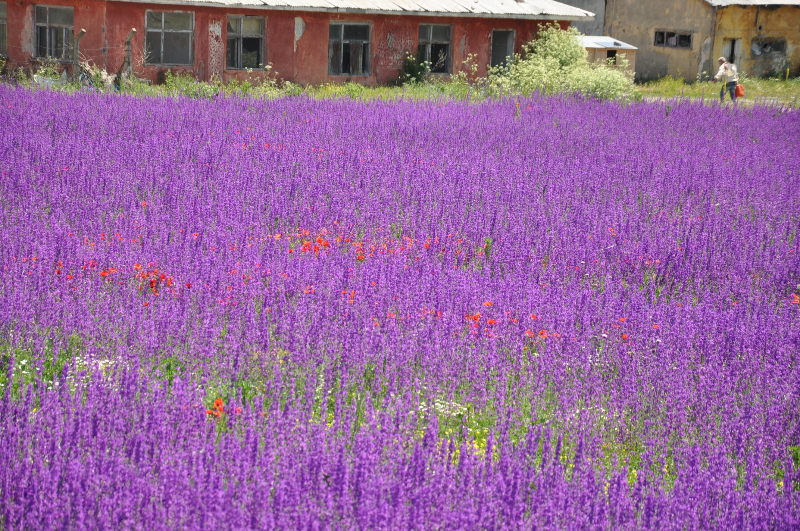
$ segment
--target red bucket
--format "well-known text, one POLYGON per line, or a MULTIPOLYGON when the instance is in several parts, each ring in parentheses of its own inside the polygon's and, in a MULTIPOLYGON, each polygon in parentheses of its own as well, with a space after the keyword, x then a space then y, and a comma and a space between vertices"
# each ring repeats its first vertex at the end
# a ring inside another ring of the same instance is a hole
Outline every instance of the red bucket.
POLYGON ((736 98, 743 98, 745 97, 744 86, 740 84, 737 84, 735 88, 735 94, 736 98))

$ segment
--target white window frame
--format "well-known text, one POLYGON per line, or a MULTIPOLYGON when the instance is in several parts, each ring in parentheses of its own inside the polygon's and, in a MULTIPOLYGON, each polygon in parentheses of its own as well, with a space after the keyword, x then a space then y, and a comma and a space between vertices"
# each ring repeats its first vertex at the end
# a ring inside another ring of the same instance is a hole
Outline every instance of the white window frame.
POLYGON ((431 70, 431 73, 438 74, 448 74, 451 72, 452 38, 452 26, 445 24, 420 24, 418 36, 418 60, 430 62, 431 66, 434 67, 438 64, 438 58, 433 59, 431 50, 434 45, 445 45, 447 48, 444 67, 440 70, 431 70), (449 37, 447 41, 433 38, 433 27, 444 27, 448 28, 448 35, 449 37), (424 39, 422 36, 424 28, 427 28, 427 35, 424 39), (424 50, 419 49, 424 46, 424 50))
POLYGON ((195 13, 188 11, 165 11, 147 10, 145 16, 145 29, 146 35, 145 42, 147 42, 147 34, 152 33, 156 33, 160 34, 160 43, 161 47, 159 57, 161 61, 158 62, 147 60, 145 65, 154 66, 192 66, 194 63, 194 41, 195 19, 195 13), (168 63, 164 62, 164 37, 166 33, 180 33, 189 35, 189 58, 187 63, 168 63), (185 30, 165 29, 164 24, 165 16, 172 13, 179 14, 188 14, 191 18, 191 29, 185 30), (161 28, 152 28, 148 27, 148 19, 151 14, 161 14, 161 28))
POLYGON ((61 62, 69 62, 73 60, 72 53, 74 38, 74 8, 71 6, 57 6, 36 4, 34 7, 34 25, 35 29, 34 36, 36 57, 42 59, 49 58, 61 62), (51 10, 57 10, 72 11, 72 25, 51 23, 50 18, 50 14, 51 10), (60 32, 63 40, 62 48, 59 55, 53 55, 55 43, 51 42, 55 32, 60 32), (45 9, 45 21, 40 21, 37 16, 39 9, 45 9), (45 29, 45 41, 43 45, 40 41, 40 34, 42 29, 45 29), (40 53, 42 46, 46 51, 45 55, 40 53))
POLYGON ((8 42, 7 19, 7 2, 4 1, 0 2, 0 7, 2 7, 2 11, 0 11, 0 57, 8 57, 8 42))
POLYGON ((371 68, 371 60, 370 56, 372 32, 372 25, 368 22, 329 21, 329 51, 328 74, 334 76, 341 76, 354 77, 369 76, 371 68), (353 73, 352 64, 349 72, 343 72, 344 58, 344 46, 360 42, 362 51, 362 60, 364 67, 361 72, 353 73), (346 26, 366 26, 368 30, 368 36, 366 40, 360 39, 348 39, 344 37, 344 30, 346 26), (335 25, 341 27, 338 40, 330 36, 335 25), (341 45, 337 65, 335 59, 335 44, 341 45))
POLYGON ((263 70, 266 63, 265 53, 266 51, 266 17, 258 16, 232 15, 228 15, 226 22, 226 69, 231 70, 243 70, 247 69, 254 70, 263 70), (260 52, 261 62, 257 67, 242 67, 242 61, 243 39, 256 38, 260 39, 260 52), (243 25, 242 21, 246 19, 257 19, 261 21, 261 29, 260 34, 246 33, 243 30, 243 25), (228 64, 228 51, 231 40, 235 40, 236 52, 236 66, 232 66, 228 64), (232 33, 227 30, 231 20, 238 20, 238 32, 232 33))

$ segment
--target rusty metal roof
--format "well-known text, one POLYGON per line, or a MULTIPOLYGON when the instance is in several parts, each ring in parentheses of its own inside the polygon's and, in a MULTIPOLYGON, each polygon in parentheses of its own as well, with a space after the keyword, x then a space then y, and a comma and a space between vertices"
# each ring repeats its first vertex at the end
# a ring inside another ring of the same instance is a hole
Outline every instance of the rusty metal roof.
MULTIPOLYGON (((304 11, 345 13, 464 17, 497 18, 512 18, 517 19, 581 21, 594 19, 594 13, 552 0, 147 0, 145 3, 178 6, 229 7, 275 10, 304 11)), ((143 3, 142 0, 117 0, 122 2, 143 3)))
POLYGON ((800 6, 800 0, 704 0, 708 3, 715 7, 738 6, 778 6, 782 5, 795 6, 800 6))

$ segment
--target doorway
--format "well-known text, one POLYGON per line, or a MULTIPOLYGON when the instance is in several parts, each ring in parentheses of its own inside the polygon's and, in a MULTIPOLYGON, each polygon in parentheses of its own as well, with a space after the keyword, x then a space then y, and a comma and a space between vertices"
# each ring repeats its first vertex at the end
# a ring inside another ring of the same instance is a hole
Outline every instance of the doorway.
POLYGON ((737 39, 724 39, 723 41, 722 56, 726 57, 730 63, 736 65, 737 69, 740 67, 741 51, 742 42, 741 37, 737 39))
POLYGON ((513 56, 514 44, 514 30, 493 30, 491 44, 491 67, 503 66, 507 66, 509 57, 513 56))

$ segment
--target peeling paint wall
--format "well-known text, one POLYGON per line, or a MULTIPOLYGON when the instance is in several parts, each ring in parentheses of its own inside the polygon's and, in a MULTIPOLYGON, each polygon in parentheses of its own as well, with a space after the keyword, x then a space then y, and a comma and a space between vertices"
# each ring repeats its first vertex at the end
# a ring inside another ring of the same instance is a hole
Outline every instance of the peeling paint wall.
MULTIPOLYGON (((492 30, 513 30, 515 34, 514 52, 519 52, 523 44, 534 38, 541 20, 532 20, 376 15, 186 6, 124 2, 47 0, 47 4, 74 6, 76 31, 84 27, 88 32, 81 42, 82 53, 111 73, 116 73, 122 66, 125 56, 125 40, 132 27, 138 30, 132 42, 134 72, 138 77, 158 82, 168 70, 176 74, 187 73, 204 80, 218 77, 225 81, 263 78, 271 75, 302 84, 339 83, 348 80, 370 85, 390 83, 398 79, 406 51, 416 54, 419 24, 448 24, 452 26, 451 41, 451 57, 452 73, 466 69, 462 63, 471 53, 475 56, 479 75, 486 75, 490 59, 492 30), (145 64, 145 15, 148 10, 193 12, 194 17, 192 60, 190 65, 178 67, 145 64), (370 73, 363 76, 333 76, 328 74, 328 48, 330 21, 365 22, 370 24, 370 73), (273 66, 272 71, 229 70, 226 65, 227 15, 265 16, 265 62, 273 66)), ((9 59, 12 66, 33 66, 31 55, 33 51, 33 0, 13 0, 8 2, 9 59)), ((561 21, 560 26, 565 29, 570 23, 561 21)))
POLYGON ((304 20, 300 17, 295 17, 294 22, 295 20, 294 41, 294 53, 298 52, 297 51, 297 43, 302 37, 305 31, 306 26, 304 20))
POLYGON ((385 37, 377 42, 375 57, 375 63, 391 70, 400 70, 407 52, 416 55, 414 49, 416 45, 417 36, 409 25, 403 24, 402 20, 387 20, 382 25, 381 30, 385 37))
MULTIPOLYGON (((35 3, 24 0, 7 0, 7 24, 9 67, 35 68, 38 64, 37 60, 34 56, 35 52, 34 9, 35 3)), ((105 18, 105 4, 88 0, 73 2, 58 0, 49 0, 41 4, 52 6, 74 7, 74 23, 75 33, 79 32, 81 28, 87 29, 87 33, 81 40, 80 47, 82 55, 91 57, 96 64, 104 67, 107 53, 106 45, 103 29, 105 18)), ((65 65, 66 70, 71 74, 71 65, 65 65)))
POLYGON ((210 20, 209 25, 208 69, 209 71, 209 77, 214 78, 222 79, 223 71, 223 66, 225 63, 225 48, 222 39, 222 30, 224 21, 220 19, 215 20, 210 20))
POLYGON ((775 74, 784 74, 787 67, 796 75, 800 74, 800 6, 731 6, 719 10, 717 29, 713 45, 714 57, 721 56, 727 40, 741 40, 741 53, 737 63, 741 71, 758 76, 767 76, 775 74), (784 44, 784 53, 771 52, 765 53, 763 44, 781 40, 784 44))
POLYGON ((668 75, 685 78, 693 82, 702 68, 701 63, 703 44, 713 33, 714 23, 714 10, 705 0, 677 0, 669 2, 661 2, 634 0, 608 0, 605 13, 605 34, 637 47, 636 80, 641 81, 659 78, 668 75), (691 48, 655 46, 655 34, 657 30, 691 33, 692 37, 691 48))

